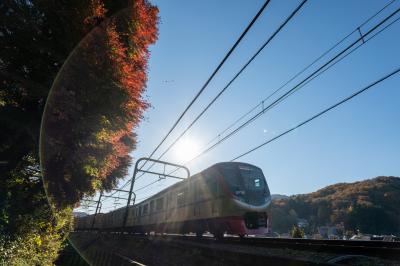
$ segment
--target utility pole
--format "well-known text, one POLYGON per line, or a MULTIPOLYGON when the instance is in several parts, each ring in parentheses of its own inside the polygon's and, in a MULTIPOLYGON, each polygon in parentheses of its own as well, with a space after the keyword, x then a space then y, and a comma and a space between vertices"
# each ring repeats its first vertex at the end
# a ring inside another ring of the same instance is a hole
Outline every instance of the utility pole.
POLYGON ((158 175, 160 179, 168 177, 183 180, 190 177, 190 172, 188 168, 182 165, 175 164, 164 161, 157 160, 143 157, 143 158, 138 159, 135 164, 135 168, 132 176, 130 189, 128 197, 127 204, 124 217, 122 226, 122 230, 125 228, 129 212, 129 208, 132 198, 132 193, 133 195, 133 203, 134 205, 136 199, 136 195, 133 189, 136 178, 137 173, 140 172, 154 175, 158 175), (160 164, 164 165, 164 169, 163 173, 160 173, 147 170, 142 170, 138 168, 139 162, 141 162, 142 161, 149 161, 160 164), (165 166, 167 165, 172 166, 177 168, 178 169, 182 169, 186 171, 188 177, 184 178, 165 173, 165 166))
POLYGON ((101 191, 98 199, 96 208, 95 213, 93 217, 93 219, 91 229, 93 230, 95 223, 95 219, 97 215, 98 212, 100 212, 101 206, 101 199, 103 195, 103 191, 101 191), (100 210, 99 208, 100 206, 100 210))

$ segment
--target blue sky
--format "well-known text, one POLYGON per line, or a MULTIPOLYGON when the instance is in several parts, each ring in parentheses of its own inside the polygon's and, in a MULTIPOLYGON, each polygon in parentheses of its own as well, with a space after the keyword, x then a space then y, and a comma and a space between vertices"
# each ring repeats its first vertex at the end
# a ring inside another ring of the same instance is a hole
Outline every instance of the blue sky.
MULTIPOLYGON (((339 182, 351 182, 383 175, 400 176, 400 122, 400 76, 397 75, 322 117, 286 136, 240 159, 261 167, 269 185, 271 192, 290 195, 311 192, 327 185, 339 182)), ((261 6, 264 1, 211 1, 171 1, 152 0, 160 9, 159 41, 151 48, 146 96, 152 107, 145 114, 146 118, 138 129, 138 148, 131 154, 135 159, 149 155, 169 129, 261 6)), ((377 0, 325 1, 310 0, 293 19, 186 135, 187 139, 194 141, 201 147, 244 113, 355 28, 389 2, 377 0)), ((193 174, 221 161, 227 161, 289 128, 399 67, 400 59, 400 21, 369 42, 266 114, 206 155, 189 166, 193 174)), ((301 1, 282 1, 272 0, 262 15, 210 85, 201 96, 157 154, 161 153, 232 77, 246 61, 301 1)), ((155 193, 176 181, 167 179, 139 192, 139 199, 155 193)), ((400 7, 400 2, 396 1, 376 19, 361 29, 363 33, 384 16, 400 7)), ((136 182, 136 189, 158 178, 153 176, 145 176, 136 182)), ((163 159, 176 163, 184 163, 171 151, 163 159)), ((355 33, 342 47, 359 37, 355 33)), ((283 89, 289 89, 296 81, 283 89)))

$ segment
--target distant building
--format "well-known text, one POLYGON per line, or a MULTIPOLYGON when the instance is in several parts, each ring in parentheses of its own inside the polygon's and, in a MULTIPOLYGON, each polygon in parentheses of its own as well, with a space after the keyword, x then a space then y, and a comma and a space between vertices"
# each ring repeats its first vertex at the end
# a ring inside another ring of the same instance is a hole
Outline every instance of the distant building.
POLYGON ((352 240, 371 240, 371 236, 369 235, 359 234, 357 234, 353 236, 349 239, 352 240))
POLYGON ((334 226, 322 226, 318 227, 318 234, 324 239, 339 239, 342 237, 344 230, 343 224, 338 224, 334 226))
POLYGON ((298 218, 297 221, 297 226, 301 228, 306 228, 309 224, 307 220, 306 219, 298 218))
POLYGON ((323 239, 322 234, 321 236, 318 232, 318 234, 315 234, 311 237, 314 239, 323 239))
POLYGON ((324 239, 337 239, 339 238, 338 233, 336 226, 322 226, 318 227, 318 234, 324 239))
POLYGON ((280 238, 291 238, 291 235, 288 233, 282 233, 284 234, 280 234, 280 238))
POLYGON ((371 240, 384 241, 390 242, 399 241, 400 239, 394 235, 372 235, 371 238, 371 240))

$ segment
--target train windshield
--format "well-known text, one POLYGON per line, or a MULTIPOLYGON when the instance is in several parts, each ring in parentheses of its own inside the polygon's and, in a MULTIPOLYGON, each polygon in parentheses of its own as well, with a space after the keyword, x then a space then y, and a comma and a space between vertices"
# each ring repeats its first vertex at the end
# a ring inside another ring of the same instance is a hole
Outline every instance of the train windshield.
POLYGON ((247 167, 239 166, 239 171, 243 181, 244 187, 248 190, 253 191, 251 190, 258 191, 264 191, 266 186, 265 181, 263 174, 261 170, 257 168, 251 168, 247 167))
POLYGON ((249 165, 228 164, 222 166, 222 170, 225 180, 228 185, 230 190, 234 196, 240 200, 250 204, 260 205, 264 203, 269 199, 270 193, 264 176, 262 172, 259 168, 249 165))

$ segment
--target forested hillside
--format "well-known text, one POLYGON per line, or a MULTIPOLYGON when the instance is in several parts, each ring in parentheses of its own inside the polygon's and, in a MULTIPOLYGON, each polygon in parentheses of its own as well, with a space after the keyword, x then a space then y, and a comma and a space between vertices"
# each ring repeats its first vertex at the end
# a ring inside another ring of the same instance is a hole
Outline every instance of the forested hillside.
POLYGON ((305 229, 310 233, 314 233, 318 226, 332 225, 343 223, 346 231, 354 231, 359 230, 363 233, 376 234, 396 234, 400 233, 400 177, 381 176, 371 179, 353 183, 340 183, 331 185, 312 193, 292 196, 286 199, 278 199, 274 200, 271 208, 272 224, 272 230, 280 233, 287 232, 294 225, 299 218, 305 219, 309 222, 309 226, 305 229))

